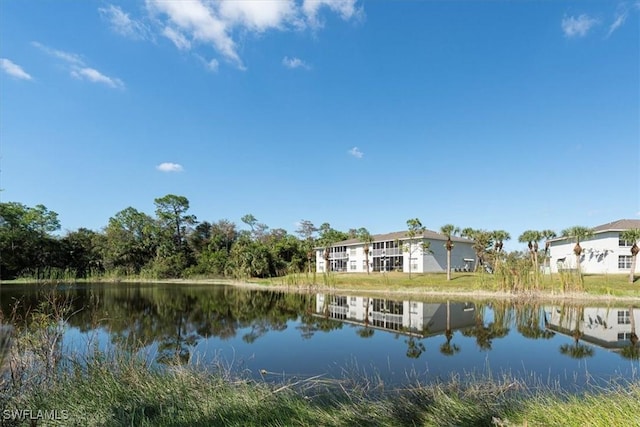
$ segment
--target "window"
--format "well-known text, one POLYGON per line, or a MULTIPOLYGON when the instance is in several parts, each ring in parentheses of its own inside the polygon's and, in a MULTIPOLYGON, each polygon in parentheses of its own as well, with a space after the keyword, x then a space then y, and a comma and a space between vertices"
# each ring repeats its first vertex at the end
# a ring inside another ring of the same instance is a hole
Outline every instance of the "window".
POLYGON ((634 242, 630 240, 625 240, 621 238, 623 237, 619 237, 619 247, 632 247, 634 242))
POLYGON ((355 306, 357 302, 357 297, 350 297, 350 304, 351 306, 355 306))
POLYGON ((355 260, 351 260, 350 263, 350 270, 355 271, 357 267, 356 266, 356 262, 355 260))
POLYGON ((356 256, 356 250, 357 249, 353 248, 349 250, 349 256, 352 257, 356 256))
POLYGON ((631 269, 631 264, 632 256, 630 255, 619 255, 618 258, 618 269, 631 269))
POLYGON ((630 324, 630 314, 629 310, 618 310, 617 315, 618 320, 618 324, 630 324))
POLYGON ((630 340, 631 338, 631 333, 629 332, 621 332, 623 333, 618 333, 617 336, 618 341, 623 341, 630 340))

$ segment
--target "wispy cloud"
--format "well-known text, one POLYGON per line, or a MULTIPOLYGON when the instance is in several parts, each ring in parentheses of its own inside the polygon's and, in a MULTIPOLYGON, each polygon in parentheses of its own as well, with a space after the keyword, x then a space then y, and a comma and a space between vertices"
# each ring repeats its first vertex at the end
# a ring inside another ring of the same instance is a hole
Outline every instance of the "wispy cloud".
POLYGON ((137 20, 133 19, 118 6, 110 5, 107 7, 98 9, 99 12, 103 19, 107 21, 115 32, 125 37, 140 40, 150 38, 151 33, 148 27, 143 23, 137 20))
POLYGON ((180 50, 189 50, 191 47, 191 42, 186 38, 184 34, 177 30, 168 26, 163 29, 162 34, 164 36, 173 42, 176 47, 180 50))
MULTIPOLYGON (((237 38, 249 33, 261 33, 271 30, 282 31, 299 30, 318 27, 320 10, 325 9, 337 14, 344 20, 351 20, 362 14, 362 8, 358 6, 358 0, 271 0, 249 1, 220 1, 198 0, 182 1, 146 0, 147 9, 151 15, 149 19, 160 27, 159 33, 171 41, 180 50, 192 50, 198 45, 211 45, 224 60, 235 65, 240 69, 245 68, 238 51, 237 38)), ((119 21, 124 19, 120 16, 125 13, 118 9, 119 21)))
POLYGON ((164 162, 156 166, 156 169, 162 172, 168 172, 166 173, 175 172, 181 172, 184 170, 183 166, 177 163, 168 162, 164 162))
POLYGON ((580 14, 582 15, 576 16, 564 17, 561 24, 562 29, 566 37, 570 38, 581 37, 586 36, 590 29, 597 24, 598 24, 598 20, 589 16, 585 14, 580 14))
POLYGON ((32 80, 32 76, 23 70, 23 68, 18 65, 14 63, 10 60, 5 58, 0 58, 0 68, 7 74, 16 78, 26 80, 32 80))
POLYGON ((288 58, 290 57, 285 56, 282 61, 282 64, 287 68, 292 69, 301 68, 306 69, 310 69, 310 66, 307 64, 302 60, 296 57, 288 58))
POLYGON ((629 14, 632 9, 640 10, 640 1, 636 1, 635 3, 622 2, 617 6, 615 14, 615 18, 613 22, 610 26, 607 35, 608 38, 612 33, 622 26, 625 22, 629 14))
POLYGON ((110 87, 121 89, 125 87, 123 81, 117 78, 111 77, 108 76, 94 68, 87 66, 82 58, 76 54, 54 49, 37 42, 32 42, 32 46, 36 47, 49 55, 62 60, 66 63, 69 68, 69 72, 71 76, 77 79, 91 81, 89 82, 104 84, 110 87))
POLYGON ((364 154, 358 147, 354 147, 349 150, 348 151, 349 154, 354 157, 359 159, 363 157, 364 155, 364 154))
POLYGON ((86 80, 97 83, 102 83, 107 85, 113 88, 124 88, 124 83, 120 79, 108 77, 97 70, 89 67, 85 67, 71 70, 71 75, 76 78, 86 80))
POLYGON ((53 49, 38 42, 32 42, 31 44, 49 55, 63 60, 68 63, 72 65, 84 65, 84 62, 79 55, 58 50, 53 49))

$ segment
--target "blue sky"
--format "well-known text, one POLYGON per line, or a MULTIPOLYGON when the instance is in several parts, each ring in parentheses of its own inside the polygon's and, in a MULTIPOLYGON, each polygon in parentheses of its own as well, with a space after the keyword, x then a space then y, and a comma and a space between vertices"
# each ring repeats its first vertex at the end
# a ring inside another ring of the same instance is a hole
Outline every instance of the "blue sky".
MULTIPOLYGON (((373 233, 403 230, 409 218, 418 217, 427 228, 437 230, 444 224, 510 231, 514 241, 524 229, 560 229, 575 225, 593 226, 623 218, 640 217, 640 1, 385 1, 326 0, 168 1, 1 1, 0 10, 0 198, 33 206, 40 203, 59 213, 64 231, 84 227, 99 230, 111 216, 129 205, 153 215, 153 199, 171 193, 186 196, 199 220, 229 219, 241 225, 240 218, 249 212, 266 225, 294 232, 298 221, 328 222, 336 229, 367 227, 373 233)), ((511 241, 506 248, 519 250, 522 245, 511 241)))

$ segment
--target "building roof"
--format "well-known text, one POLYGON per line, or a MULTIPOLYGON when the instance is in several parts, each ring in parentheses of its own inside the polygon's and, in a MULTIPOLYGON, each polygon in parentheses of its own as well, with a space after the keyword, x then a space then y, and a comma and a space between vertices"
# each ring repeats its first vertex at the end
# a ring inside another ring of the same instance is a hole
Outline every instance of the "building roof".
MULTIPOLYGON (((614 221, 591 228, 591 231, 595 234, 614 231, 623 231, 636 228, 640 229, 640 220, 636 219, 619 219, 621 220, 614 221)), ((551 242, 561 241, 567 239, 567 237, 561 236, 548 240, 551 242)))
MULTIPOLYGON (((401 231, 397 232, 393 232, 384 234, 376 234, 371 236, 373 242, 378 242, 400 240, 408 240, 407 231, 401 231)), ((430 230, 426 230, 421 235, 417 235, 416 238, 420 238, 420 237, 429 239, 446 241, 448 239, 445 235, 430 230)), ((363 243, 360 239, 356 238, 355 238, 333 243, 333 246, 345 246, 361 244, 363 243)), ((456 236, 451 236, 451 240, 454 242, 459 242, 472 243, 472 241, 468 239, 456 236)))
POLYGON ((592 229, 594 233, 597 233, 609 231, 622 231, 632 229, 640 228, 640 220, 636 219, 621 219, 609 223, 597 226, 592 229))

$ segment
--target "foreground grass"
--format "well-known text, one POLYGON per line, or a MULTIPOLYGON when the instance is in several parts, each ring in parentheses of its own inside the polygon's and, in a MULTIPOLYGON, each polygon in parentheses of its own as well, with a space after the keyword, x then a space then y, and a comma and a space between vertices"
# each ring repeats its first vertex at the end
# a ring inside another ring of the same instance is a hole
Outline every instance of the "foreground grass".
MULTIPOLYGON (((640 425, 636 410, 640 397, 640 382, 625 387, 615 386, 610 390, 593 390, 579 396, 566 394, 557 390, 530 391, 515 380, 476 380, 464 384, 458 379, 427 386, 414 385, 400 390, 383 390, 379 387, 364 386, 356 380, 324 381, 318 379, 302 380, 286 384, 275 384, 230 378, 225 375, 208 373, 196 368, 174 367, 166 369, 151 369, 137 361, 109 360, 95 356, 89 363, 66 372, 60 372, 46 382, 18 393, 3 393, 3 407, 8 410, 29 408, 35 411, 65 411, 69 418, 59 421, 60 425, 95 426, 306 426, 443 426, 447 425, 466 426, 517 425, 538 426, 583 426, 640 425)), ((14 420, 13 424, 20 425, 21 421, 14 420)), ((37 425, 48 425, 46 421, 37 425)))

